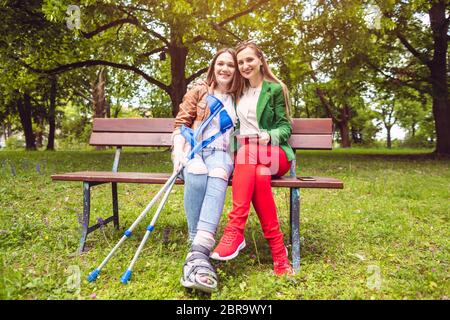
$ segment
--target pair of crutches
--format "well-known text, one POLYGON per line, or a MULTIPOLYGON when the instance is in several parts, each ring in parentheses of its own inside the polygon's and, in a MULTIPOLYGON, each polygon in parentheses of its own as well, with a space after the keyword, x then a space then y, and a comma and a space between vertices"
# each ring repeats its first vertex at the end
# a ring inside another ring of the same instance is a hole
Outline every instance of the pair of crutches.
MULTIPOLYGON (((194 158, 195 154, 200 151, 223 134, 229 129, 233 127, 232 120, 226 111, 222 110, 224 106, 220 100, 209 94, 206 99, 211 114, 201 124, 197 129, 193 130, 183 125, 181 128, 181 133, 186 140, 191 144, 191 150, 187 156, 187 160, 194 158), (220 127, 219 132, 204 140, 197 142, 199 136, 210 123, 217 114, 219 114, 219 123, 220 127)), ((89 274, 88 281, 92 282, 96 280, 100 272, 124 241, 131 236, 134 229, 164 192, 164 195, 157 209, 135 254, 127 269, 121 277, 121 283, 126 284, 131 277, 133 268, 150 234, 153 230, 160 213, 164 206, 181 170, 184 168, 184 164, 171 175, 163 186, 129 228, 125 231, 123 236, 97 268, 89 274)))

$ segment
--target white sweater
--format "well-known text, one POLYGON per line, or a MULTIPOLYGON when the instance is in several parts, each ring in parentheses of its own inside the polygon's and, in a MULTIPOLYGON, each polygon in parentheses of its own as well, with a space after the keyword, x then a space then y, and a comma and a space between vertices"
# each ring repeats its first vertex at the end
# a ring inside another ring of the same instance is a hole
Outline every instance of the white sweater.
POLYGON ((237 106, 237 115, 239 119, 240 123, 240 135, 259 134, 260 131, 257 120, 257 116, 256 112, 257 104, 261 91, 261 87, 255 88, 248 87, 244 92, 237 106))

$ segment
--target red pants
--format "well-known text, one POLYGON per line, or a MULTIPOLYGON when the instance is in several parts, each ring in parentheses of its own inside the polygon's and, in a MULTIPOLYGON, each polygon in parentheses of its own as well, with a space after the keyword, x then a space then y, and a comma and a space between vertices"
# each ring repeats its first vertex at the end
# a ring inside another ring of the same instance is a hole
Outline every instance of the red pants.
POLYGON ((259 218, 264 235, 268 241, 273 253, 274 251, 284 250, 283 235, 280 230, 276 207, 271 188, 271 176, 283 176, 290 168, 290 161, 288 161, 285 153, 280 147, 269 145, 245 144, 238 151, 235 158, 235 169, 232 184, 233 208, 229 215, 229 219, 228 226, 232 226, 243 233, 250 209, 250 202, 252 202, 259 218))

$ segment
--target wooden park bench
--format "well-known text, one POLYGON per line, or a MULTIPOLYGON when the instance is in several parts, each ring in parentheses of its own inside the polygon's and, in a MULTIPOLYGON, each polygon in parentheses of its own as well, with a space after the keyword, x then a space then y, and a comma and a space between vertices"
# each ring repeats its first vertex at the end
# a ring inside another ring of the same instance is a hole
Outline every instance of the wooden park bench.
MULTIPOLYGON (((87 235, 107 223, 113 221, 115 228, 119 229, 119 213, 117 183, 164 184, 172 173, 118 172, 121 151, 123 146, 146 147, 171 147, 171 134, 173 130, 173 118, 136 119, 111 119, 95 118, 93 125, 93 129, 90 139, 90 144, 94 146, 112 146, 117 147, 111 171, 86 171, 51 175, 53 181, 83 181, 83 207, 82 232, 79 250, 80 254, 84 249, 87 235), (111 182, 112 190, 112 201, 113 215, 99 223, 89 226, 90 214, 91 187, 111 182)), ((272 187, 282 187, 290 189, 290 218, 293 268, 298 271, 300 265, 300 188, 343 189, 343 183, 335 178, 315 176, 313 181, 308 181, 296 176, 296 164, 294 159, 289 176, 272 179, 272 187)), ((317 149, 328 150, 332 148, 332 119, 320 119, 293 119, 293 131, 289 141, 293 149, 317 149)), ((176 184, 183 184, 182 180, 178 179, 176 184)))

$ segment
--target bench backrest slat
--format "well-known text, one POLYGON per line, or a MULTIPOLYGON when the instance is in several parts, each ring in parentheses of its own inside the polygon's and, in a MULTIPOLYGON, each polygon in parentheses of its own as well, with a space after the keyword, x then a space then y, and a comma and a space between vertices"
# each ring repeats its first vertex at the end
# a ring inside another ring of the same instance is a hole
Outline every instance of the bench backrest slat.
POLYGON ((93 132, 90 139, 90 144, 96 146, 132 146, 155 147, 160 147, 171 146, 171 133, 157 133, 125 132, 93 132))
POLYGON ((121 118, 116 119, 114 118, 105 119, 103 118, 95 118, 93 126, 93 132, 125 132, 158 133, 172 133, 174 129, 173 126, 174 118, 154 118, 150 119, 144 118, 145 119, 121 118))
MULTIPOLYGON (((103 146, 134 146, 165 147, 171 145, 171 134, 173 130, 173 118, 132 119, 112 119, 94 118, 93 131, 90 140, 90 145, 103 146)), ((292 125, 293 129, 289 143, 295 149, 332 149, 332 120, 327 118, 315 119, 306 119, 293 119, 292 125)))

